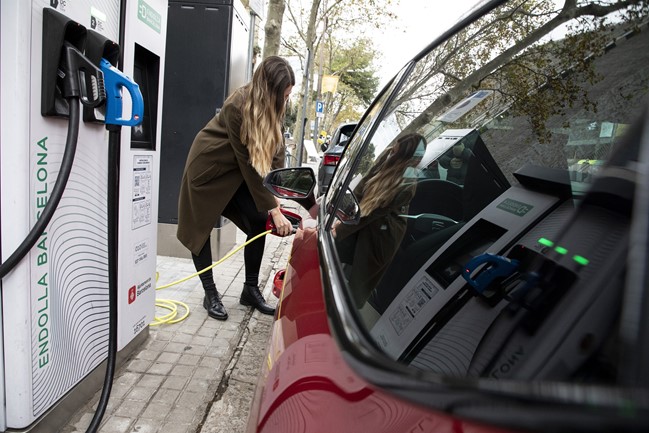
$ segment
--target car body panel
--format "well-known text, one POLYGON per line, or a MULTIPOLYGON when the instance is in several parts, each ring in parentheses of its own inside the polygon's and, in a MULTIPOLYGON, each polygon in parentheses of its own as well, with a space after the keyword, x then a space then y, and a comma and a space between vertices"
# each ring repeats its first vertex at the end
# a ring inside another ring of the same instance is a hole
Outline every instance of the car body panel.
MULTIPOLYGON (((649 156, 648 126, 649 2, 612 1, 604 9, 599 1, 499 0, 485 3, 405 65, 364 114, 340 160, 315 222, 313 208, 297 236, 286 276, 268 361, 259 383, 258 400, 250 417, 250 431, 345 431, 349 428, 387 433, 406 431, 489 431, 489 427, 464 423, 469 420, 503 428, 527 431, 644 432, 649 424, 649 341, 647 337, 647 195, 649 156), (366 413, 379 414, 390 408, 394 414, 422 411, 434 422, 417 426, 357 422, 366 413), (494 27, 507 36, 495 38, 494 27)), ((299 167, 291 176, 306 179, 299 167)))
POLYGON ((505 430, 462 421, 443 413, 435 413, 371 386, 348 366, 330 331, 319 270, 316 220, 305 217, 295 236, 274 323, 266 359, 262 366, 261 377, 255 396, 247 431, 251 433, 319 432, 356 433, 360 431, 383 432, 417 432, 438 431, 500 433, 505 430))

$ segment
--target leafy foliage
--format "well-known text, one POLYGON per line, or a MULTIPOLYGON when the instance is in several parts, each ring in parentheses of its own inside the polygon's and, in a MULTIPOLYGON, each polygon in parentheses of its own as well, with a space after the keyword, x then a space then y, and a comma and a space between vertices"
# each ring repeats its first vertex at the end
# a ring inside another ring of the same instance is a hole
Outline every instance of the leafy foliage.
MULTIPOLYGON (((409 87, 394 104, 399 122, 413 129, 436 123, 435 117, 478 89, 493 91, 493 97, 481 103, 492 106, 473 111, 481 116, 495 116, 507 107, 528 117, 537 140, 545 143, 551 138, 546 123, 551 117, 562 114, 575 104, 596 112, 597 108, 588 98, 581 83, 594 83, 597 79, 591 62, 600 55, 614 28, 622 26, 633 28, 639 18, 647 16, 648 2, 644 0, 628 1, 624 0, 585 4, 574 0, 565 0, 562 4, 551 0, 532 2, 522 0, 509 3, 484 16, 446 41, 417 64, 409 87), (567 24, 574 19, 581 20, 580 32, 567 24), (617 10, 619 14, 616 23, 610 21, 610 14, 617 10)), ((476 119, 471 114, 460 118, 452 127, 471 128, 476 119)))
MULTIPOLYGON (((337 95, 327 95, 325 110, 329 115, 324 119, 324 126, 328 129, 334 125, 341 113, 361 113, 374 97, 378 84, 375 70, 372 66, 376 53, 370 40, 360 37, 369 30, 379 28, 394 18, 388 7, 399 0, 296 0, 286 3, 285 20, 280 55, 293 56, 299 59, 302 69, 307 69, 309 89, 303 84, 299 94, 308 94, 307 117, 314 118, 314 99, 321 97, 315 74, 336 74, 341 77, 337 95)), ((297 122, 296 137, 300 132, 301 122, 297 122)))

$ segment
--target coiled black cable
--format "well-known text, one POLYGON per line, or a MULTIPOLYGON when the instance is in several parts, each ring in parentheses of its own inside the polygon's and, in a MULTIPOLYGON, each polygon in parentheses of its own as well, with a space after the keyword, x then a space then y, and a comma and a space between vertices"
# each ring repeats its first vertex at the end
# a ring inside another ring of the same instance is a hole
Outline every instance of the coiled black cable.
POLYGON ((47 203, 37 221, 23 241, 9 257, 7 260, 0 264, 0 279, 4 278, 25 256, 37 242, 52 218, 65 190, 71 171, 76 151, 78 138, 80 118, 80 109, 77 97, 68 99, 69 103, 69 123, 64 153, 59 174, 47 203))

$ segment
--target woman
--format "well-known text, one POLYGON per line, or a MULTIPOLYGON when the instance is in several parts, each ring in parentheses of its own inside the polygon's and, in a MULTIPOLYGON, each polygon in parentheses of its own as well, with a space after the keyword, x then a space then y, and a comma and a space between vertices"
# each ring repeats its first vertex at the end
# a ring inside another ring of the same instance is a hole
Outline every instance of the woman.
POLYGON ((367 175, 363 177, 353 191, 359 202, 361 218, 357 225, 334 224, 333 231, 341 261, 351 266, 349 273, 349 282, 357 308, 361 308, 381 278, 394 256, 405 233, 406 221, 403 215, 408 214, 408 207, 415 193, 416 179, 404 179, 404 174, 409 167, 416 167, 425 151, 426 141, 420 134, 409 133, 399 137, 379 156, 367 175))
MULTIPOLYGON (((291 234, 291 224, 280 211, 279 201, 262 185, 263 178, 270 170, 284 166, 285 151, 282 131, 286 102, 295 83, 294 73, 287 61, 274 55, 263 60, 255 72, 251 82, 235 91, 225 102, 222 109, 197 135, 193 142, 187 158, 179 195, 179 216, 177 236, 181 243, 190 250, 197 272, 211 265, 210 233, 220 216, 228 218, 250 238, 265 231, 267 216, 271 215, 279 235, 284 236, 291 234)), ((241 305, 252 306, 264 314, 274 314, 274 308, 267 304, 258 288, 258 278, 265 245, 265 236, 244 247, 245 280, 240 299, 241 305)), ((214 282, 212 270, 199 274, 205 293, 203 305, 210 317, 224 321, 228 316, 214 282)))

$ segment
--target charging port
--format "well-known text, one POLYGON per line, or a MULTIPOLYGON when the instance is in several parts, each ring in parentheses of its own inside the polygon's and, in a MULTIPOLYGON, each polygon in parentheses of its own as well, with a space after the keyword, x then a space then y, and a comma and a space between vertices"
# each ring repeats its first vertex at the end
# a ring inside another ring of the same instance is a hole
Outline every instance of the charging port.
POLYGON ((83 53, 87 31, 85 27, 53 9, 45 8, 43 12, 43 32, 42 65, 41 115, 46 116, 54 116, 69 117, 69 108, 68 101, 63 97, 63 93, 60 72, 64 43, 67 42, 83 53))

